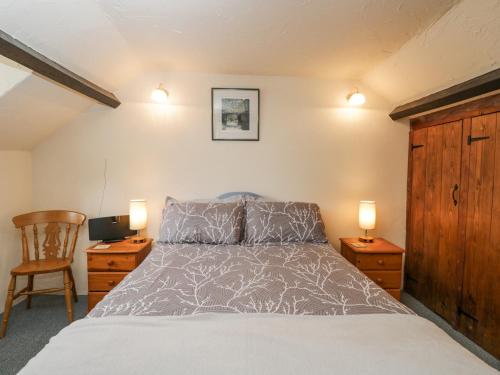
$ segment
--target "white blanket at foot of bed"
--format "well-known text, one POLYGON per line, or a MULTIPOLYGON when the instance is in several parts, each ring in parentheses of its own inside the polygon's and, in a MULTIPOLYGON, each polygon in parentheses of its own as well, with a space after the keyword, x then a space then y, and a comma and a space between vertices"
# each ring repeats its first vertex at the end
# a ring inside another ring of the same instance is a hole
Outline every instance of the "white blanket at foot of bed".
POLYGON ((50 340, 49 344, 27 364, 20 374, 53 375, 104 374, 139 375, 172 374, 260 374, 420 374, 497 374, 496 370, 488 366, 451 339, 446 333, 429 321, 413 315, 391 314, 335 316, 300 316, 257 314, 201 314, 196 316, 173 317, 135 317, 121 316, 81 320, 72 324, 50 340))

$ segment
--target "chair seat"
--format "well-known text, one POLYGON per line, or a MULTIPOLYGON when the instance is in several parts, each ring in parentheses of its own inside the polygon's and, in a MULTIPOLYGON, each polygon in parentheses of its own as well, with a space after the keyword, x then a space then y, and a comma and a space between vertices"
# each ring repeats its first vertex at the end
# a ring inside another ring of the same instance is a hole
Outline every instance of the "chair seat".
POLYGON ((36 274, 49 273, 63 270, 70 267, 71 262, 67 259, 45 259, 41 260, 33 260, 19 265, 11 270, 11 275, 19 275, 36 274))

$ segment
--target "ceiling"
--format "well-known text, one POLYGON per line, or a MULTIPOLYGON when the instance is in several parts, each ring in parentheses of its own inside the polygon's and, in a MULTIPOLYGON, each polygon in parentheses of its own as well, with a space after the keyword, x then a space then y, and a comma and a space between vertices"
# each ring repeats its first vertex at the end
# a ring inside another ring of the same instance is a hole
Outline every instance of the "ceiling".
POLYGON ((21 150, 31 149, 37 142, 50 134, 56 129, 70 121, 88 108, 92 103, 87 99, 34 74, 30 71, 7 59, 0 56, 0 96, 0 150, 21 150))
POLYGON ((145 69, 267 75, 301 75, 342 78, 358 78, 372 66, 400 48, 410 38, 436 20, 454 4, 456 0, 259 0, 70 0, 2 0, 0 7, 0 28, 37 50, 91 79, 112 89, 139 61, 145 69))
MULTIPOLYGON (((393 55, 410 39, 440 19, 459 0, 239 0, 27 0, 1 0, 0 5, 0 29, 57 62, 110 91, 114 91, 139 72, 153 70, 203 72, 237 74, 307 76, 329 78, 358 79, 366 74, 370 69, 393 55)), ((89 106, 92 102, 58 86, 49 87, 48 82, 38 77, 23 73, 10 80, 12 88, 3 91, 0 83, 0 129, 2 133, 22 128, 22 134, 0 143, 0 149, 29 149, 55 129, 89 106)), ((0 69, 0 74, 7 75, 6 70, 0 69)))

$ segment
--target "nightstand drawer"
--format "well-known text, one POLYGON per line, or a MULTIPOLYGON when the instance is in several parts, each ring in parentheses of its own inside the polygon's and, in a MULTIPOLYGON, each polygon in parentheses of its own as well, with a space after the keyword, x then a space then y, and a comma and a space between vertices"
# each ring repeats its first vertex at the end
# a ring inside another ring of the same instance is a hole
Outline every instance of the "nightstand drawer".
POLYGON ((136 256, 133 254, 88 254, 87 261, 88 259, 88 271, 131 271, 135 269, 136 265, 136 256))
POLYGON ((399 301, 400 301, 401 291, 400 289, 386 289, 386 293, 387 292, 393 297, 399 301))
POLYGON ((88 291, 109 291, 113 289, 129 272, 88 272, 88 291))
POLYGON ((401 271, 364 271, 365 275, 367 276, 381 287, 385 289, 395 289, 400 288, 401 282, 401 271))
POLYGON ((361 270, 401 270, 402 266, 402 256, 399 254, 356 254, 356 267, 361 270))
POLYGON ((88 295, 88 311, 89 311, 94 308, 95 305, 102 300, 107 293, 108 292, 89 292, 88 295))

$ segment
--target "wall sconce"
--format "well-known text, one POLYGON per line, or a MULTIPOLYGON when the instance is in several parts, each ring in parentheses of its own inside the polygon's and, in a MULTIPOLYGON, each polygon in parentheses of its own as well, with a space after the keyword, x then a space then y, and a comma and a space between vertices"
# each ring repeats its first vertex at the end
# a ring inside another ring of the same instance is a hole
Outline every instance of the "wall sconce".
POLYGON ((375 238, 368 236, 368 230, 375 229, 376 219, 376 205, 375 201, 360 201, 359 208, 359 227, 365 231, 365 235, 359 237, 359 241, 364 242, 373 242, 375 238))
POLYGON ((160 83, 158 87, 152 91, 151 96, 151 100, 157 103, 164 104, 168 102, 169 93, 168 92, 164 87, 162 83, 160 83))
POLYGON ((364 95, 356 88, 356 89, 347 96, 347 100, 350 106, 360 106, 364 104, 366 100, 364 95))

